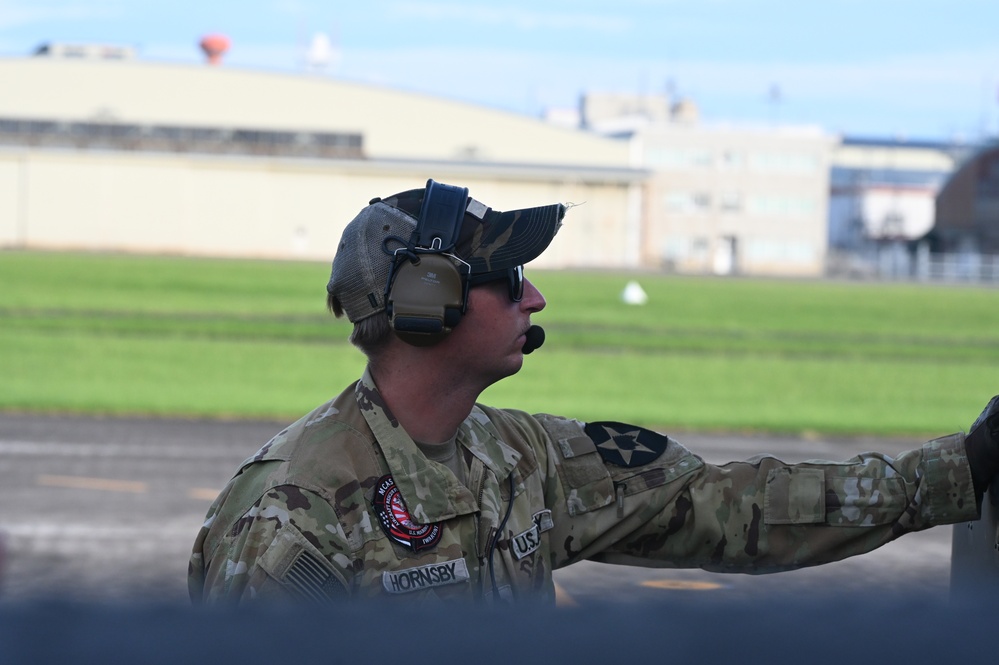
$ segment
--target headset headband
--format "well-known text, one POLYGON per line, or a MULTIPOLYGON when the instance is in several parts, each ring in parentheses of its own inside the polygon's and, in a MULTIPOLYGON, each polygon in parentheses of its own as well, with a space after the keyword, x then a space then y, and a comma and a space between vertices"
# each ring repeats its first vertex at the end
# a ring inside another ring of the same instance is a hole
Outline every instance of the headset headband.
POLYGON ((453 248, 458 238, 468 202, 468 189, 436 182, 432 179, 428 179, 417 225, 410 242, 418 249, 446 252, 453 248))

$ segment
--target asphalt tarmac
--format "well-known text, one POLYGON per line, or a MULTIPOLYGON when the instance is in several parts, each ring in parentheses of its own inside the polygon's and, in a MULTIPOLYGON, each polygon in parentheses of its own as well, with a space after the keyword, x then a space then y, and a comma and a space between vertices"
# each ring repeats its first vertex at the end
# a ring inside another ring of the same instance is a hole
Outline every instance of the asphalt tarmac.
MULTIPOLYGON (((87 602, 144 601, 162 603, 187 603, 186 570, 190 549, 208 506, 240 464, 287 423, 273 422, 118 419, 0 414, 0 603, 55 598, 87 602)), ((555 572, 561 603, 576 606, 599 601, 641 602, 665 597, 694 599, 755 600, 779 594, 813 596, 825 593, 904 593, 945 599, 949 591, 951 539, 954 527, 942 527, 906 536, 870 554, 812 569, 758 576, 713 574, 702 571, 614 566, 586 562, 555 572)), ((738 460, 766 452, 788 461, 808 459, 844 460, 866 450, 895 454, 923 443, 915 440, 795 438, 669 433, 711 463, 738 460)))

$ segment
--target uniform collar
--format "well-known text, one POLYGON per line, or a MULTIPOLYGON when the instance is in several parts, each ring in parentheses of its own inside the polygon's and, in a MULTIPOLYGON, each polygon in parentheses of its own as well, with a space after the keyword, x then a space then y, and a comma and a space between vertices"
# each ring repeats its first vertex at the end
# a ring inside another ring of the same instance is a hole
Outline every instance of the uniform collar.
POLYGON ((521 454, 505 443, 500 437, 495 426, 477 405, 465 420, 459 431, 458 442, 464 446, 501 480, 506 478, 517 465, 521 458, 521 454))
MULTIPOLYGON (((357 404, 375 438, 397 487, 400 492, 413 519, 424 524, 431 524, 461 515, 473 513, 479 510, 477 499, 445 466, 427 459, 392 414, 384 402, 367 367, 355 388, 357 404)), ((502 481, 512 472, 520 458, 520 454, 501 441, 493 425, 479 408, 475 408, 458 429, 457 444, 466 448, 502 481)))

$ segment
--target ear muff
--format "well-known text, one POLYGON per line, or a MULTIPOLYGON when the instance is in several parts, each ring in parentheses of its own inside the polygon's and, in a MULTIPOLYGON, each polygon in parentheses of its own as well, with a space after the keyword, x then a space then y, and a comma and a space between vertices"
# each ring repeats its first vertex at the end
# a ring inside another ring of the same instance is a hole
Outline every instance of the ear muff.
POLYGON ((417 346, 428 346, 438 343, 459 323, 465 307, 468 285, 468 264, 451 254, 457 240, 468 202, 468 190, 428 179, 415 229, 408 243, 393 237, 385 239, 399 241, 403 246, 393 252, 383 243, 384 250, 394 256, 385 292, 386 310, 392 327, 399 339, 417 346), (462 274, 459 263, 466 269, 462 274))
POLYGON ((387 296, 386 308, 392 328, 401 340, 417 346, 429 346, 440 342, 460 321, 464 308, 466 282, 463 278, 459 268, 448 255, 434 253, 417 254, 415 261, 405 256, 398 259, 387 296))

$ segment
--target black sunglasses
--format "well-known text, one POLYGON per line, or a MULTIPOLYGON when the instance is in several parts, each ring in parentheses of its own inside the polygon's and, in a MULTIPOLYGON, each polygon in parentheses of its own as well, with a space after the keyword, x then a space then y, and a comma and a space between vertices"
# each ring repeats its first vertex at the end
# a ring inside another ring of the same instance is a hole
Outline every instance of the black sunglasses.
POLYGON ((476 286, 503 279, 507 279, 510 300, 514 302, 519 302, 523 299, 524 285, 524 278, 523 265, 519 265, 514 267, 503 270, 477 274, 470 276, 468 281, 470 286, 476 286))

